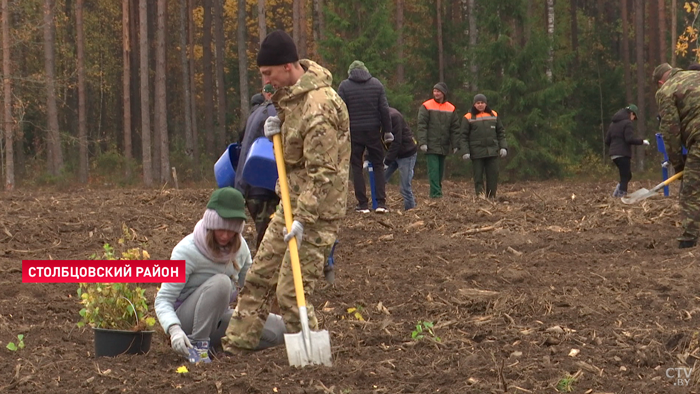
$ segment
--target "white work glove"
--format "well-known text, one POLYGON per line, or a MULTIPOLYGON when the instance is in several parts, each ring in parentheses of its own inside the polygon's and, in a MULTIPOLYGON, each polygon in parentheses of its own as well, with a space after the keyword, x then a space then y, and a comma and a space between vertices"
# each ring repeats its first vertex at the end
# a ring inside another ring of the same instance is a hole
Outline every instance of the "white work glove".
POLYGON ((419 147, 422 152, 427 152, 428 147, 426 146, 428 145, 422 145, 419 147))
POLYGON ((645 146, 649 146, 650 144, 649 140, 645 139, 643 141, 643 145, 645 146))
POLYGON ((665 161, 661 164, 662 168, 666 168, 667 169, 671 167, 670 163, 669 161, 665 161))
POLYGON ((468 160, 470 159, 470 155, 471 154, 467 153, 463 155, 462 158, 464 160, 468 160))
POLYGON ((300 248, 303 236, 304 227, 302 223, 294 219, 291 229, 292 232, 288 233, 286 227, 283 230, 284 240, 287 244, 292 238, 292 237, 296 237, 297 245, 300 248))
POLYGON ((271 116, 266 119, 264 126, 264 135, 270 140, 272 140, 273 136, 281 132, 281 122, 278 116, 271 116))
POLYGON ((384 133, 384 141, 385 143, 389 143, 393 141, 394 139, 394 137, 392 133, 391 132, 388 132, 384 133))
POLYGON ((453 148, 453 154, 456 154, 458 150, 458 148, 453 148))
POLYGON ((503 148, 501 150, 500 148, 499 154, 501 158, 503 158, 507 156, 507 150, 503 148))
POLYGON ((171 347, 178 353, 186 357, 189 355, 188 349, 193 347, 189 339, 186 334, 178 324, 174 324, 169 327, 168 331, 170 336, 171 343, 171 347))
POLYGON ((363 170, 366 170, 369 166, 370 162, 367 160, 366 159, 363 163, 363 170))

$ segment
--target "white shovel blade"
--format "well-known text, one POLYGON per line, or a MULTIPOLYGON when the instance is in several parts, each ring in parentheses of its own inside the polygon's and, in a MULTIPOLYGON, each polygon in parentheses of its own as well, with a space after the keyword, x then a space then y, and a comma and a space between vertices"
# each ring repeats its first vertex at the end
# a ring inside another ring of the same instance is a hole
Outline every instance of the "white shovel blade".
POLYGON ((311 345, 307 348, 302 332, 290 334, 288 333, 284 334, 286 347, 289 363, 292 366, 302 367, 310 364, 332 366, 332 357, 329 333, 326 329, 321 331, 310 331, 309 334, 310 339, 309 344, 311 345))

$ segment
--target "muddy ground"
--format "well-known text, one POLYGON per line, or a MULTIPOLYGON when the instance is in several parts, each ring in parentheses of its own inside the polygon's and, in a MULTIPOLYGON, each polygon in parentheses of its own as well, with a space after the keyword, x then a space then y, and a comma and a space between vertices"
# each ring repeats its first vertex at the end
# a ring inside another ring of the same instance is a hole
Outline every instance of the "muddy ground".
MULTIPOLYGON (((319 290, 310 300, 319 308, 323 327, 331 332, 334 367, 289 368, 283 346, 207 365, 190 366, 189 374, 175 373, 184 362, 173 353, 163 332, 157 332, 148 355, 94 359, 92 330, 77 327, 79 305, 74 284, 21 284, 21 259, 83 259, 100 250, 105 242, 116 245, 124 224, 137 235, 127 246, 143 246, 154 259, 167 259, 173 246, 193 228, 207 201, 210 190, 129 190, 19 191, 0 195, 0 392, 35 393, 325 393, 554 393, 569 381, 574 393, 674 393, 698 391, 700 372, 693 372, 687 387, 677 385, 677 374, 683 375, 700 360, 698 325, 700 314, 699 248, 677 250, 679 209, 675 198, 649 200, 640 205, 626 206, 609 196, 613 183, 518 183, 501 185, 497 203, 475 198, 470 183, 446 182, 444 199, 427 200, 427 183, 416 181, 419 208, 404 214, 396 185, 388 187, 390 215, 347 213, 336 254, 337 284, 319 290), (419 322, 433 322, 435 336, 413 341, 412 333, 419 322), (25 348, 12 352, 5 346, 23 333, 25 348), (347 309, 358 308, 364 322, 347 309)), ((631 183, 630 189, 652 186, 647 181, 631 183)), ((254 239, 251 225, 245 238, 254 239)), ((155 284, 146 286, 152 296, 155 284)))

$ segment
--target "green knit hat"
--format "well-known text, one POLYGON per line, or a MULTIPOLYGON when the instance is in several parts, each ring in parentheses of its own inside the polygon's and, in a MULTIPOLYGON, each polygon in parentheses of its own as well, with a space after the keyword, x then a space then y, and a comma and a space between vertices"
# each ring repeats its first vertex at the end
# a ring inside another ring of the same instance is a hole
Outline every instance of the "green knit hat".
POLYGON ((245 200, 241 192, 234 188, 230 187, 225 187, 216 190, 213 192, 207 205, 207 209, 213 209, 222 219, 246 219, 245 208, 245 200))
POLYGON ((354 60, 349 67, 348 72, 348 74, 352 73, 350 72, 356 69, 360 69, 369 72, 367 68, 363 62, 358 60, 354 60))

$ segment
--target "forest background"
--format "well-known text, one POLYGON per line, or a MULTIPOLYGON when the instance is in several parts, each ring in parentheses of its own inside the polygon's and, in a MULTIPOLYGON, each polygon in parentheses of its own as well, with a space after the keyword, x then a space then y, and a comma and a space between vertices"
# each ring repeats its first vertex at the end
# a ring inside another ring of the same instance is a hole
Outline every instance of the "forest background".
MULTIPOLYGON (((1 0, 3 105, 0 118, 4 138, 0 139, 2 178, 7 191, 17 186, 91 184, 154 186, 172 182, 173 166, 181 183, 213 180, 213 164, 244 127, 252 95, 261 89, 261 79, 254 60, 262 37, 274 29, 283 29, 294 36, 301 57, 311 58, 333 71, 335 88, 347 75, 347 68, 355 58, 364 61, 371 73, 385 84, 390 105, 400 110, 415 131, 418 106, 430 97, 434 83, 445 80, 450 90, 448 97, 461 115, 469 111, 474 94, 484 93, 503 121, 508 134, 509 154, 501 166, 503 179, 524 180, 590 176, 611 171, 602 140, 613 113, 632 102, 640 108, 637 135, 652 140, 657 127, 652 69, 662 61, 684 68, 697 59, 697 3, 672 0, 353 0, 1 0)), ((634 158, 638 170, 658 167, 659 156, 654 149, 637 149, 634 158)), ((469 174, 468 167, 455 156, 448 163, 452 175, 469 174)))

